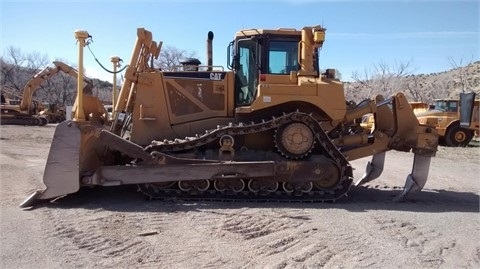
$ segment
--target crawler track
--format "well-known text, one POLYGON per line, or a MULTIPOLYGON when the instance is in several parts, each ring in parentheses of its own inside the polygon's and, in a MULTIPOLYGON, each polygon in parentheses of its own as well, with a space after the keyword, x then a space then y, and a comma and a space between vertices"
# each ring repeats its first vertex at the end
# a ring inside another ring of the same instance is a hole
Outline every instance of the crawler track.
POLYGON ((22 117, 13 117, 11 118, 7 117, 1 118, 0 123, 0 125, 16 125, 37 126, 43 126, 47 124, 48 122, 47 118, 38 116, 26 116, 22 117))
MULTIPOLYGON (((180 139, 160 141, 153 141, 145 150, 152 153, 156 151, 168 154, 174 154, 177 152, 196 149, 202 146, 218 140, 225 135, 234 136, 238 136, 257 133, 277 128, 283 125, 295 122, 300 122, 308 126, 313 132, 317 143, 317 147, 321 147, 326 157, 335 163, 340 172, 340 177, 332 180, 339 181, 330 188, 322 188, 312 182, 314 187, 306 191, 286 191, 282 186, 283 182, 277 181, 279 187, 275 190, 253 192, 247 187, 249 181, 254 179, 244 178, 245 186, 242 190, 232 191, 220 191, 214 188, 213 180, 209 180, 210 186, 208 189, 200 191, 196 190, 188 191, 183 191, 178 188, 178 182, 172 182, 172 186, 168 187, 159 187, 154 184, 143 184, 139 185, 139 191, 143 193, 152 199, 169 199, 223 201, 261 201, 306 202, 317 202, 334 201, 346 195, 349 189, 353 179, 352 168, 341 152, 337 149, 323 129, 318 121, 308 114, 300 112, 293 112, 279 117, 275 117, 270 120, 259 123, 253 123, 247 124, 243 123, 231 124, 224 126, 217 126, 216 129, 207 131, 202 135, 180 139)), ((314 162, 309 159, 304 159, 297 162, 314 162)), ((272 174, 272 178, 265 178, 270 181, 275 180, 272 174)))

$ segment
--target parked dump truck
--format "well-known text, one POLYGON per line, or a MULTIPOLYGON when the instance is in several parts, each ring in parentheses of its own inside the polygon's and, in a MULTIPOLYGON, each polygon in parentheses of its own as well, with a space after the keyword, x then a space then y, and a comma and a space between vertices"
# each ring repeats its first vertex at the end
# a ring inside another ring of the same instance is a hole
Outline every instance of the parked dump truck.
MULTIPOLYGON (((43 178, 46 189, 32 194, 21 206, 31 206, 38 202, 76 192, 82 187, 137 184, 139 190, 151 199, 290 201, 333 201, 345 196, 353 183, 351 160, 372 156, 364 175, 355 185, 362 184, 380 176, 386 151, 393 150, 414 153, 412 172, 407 177, 405 188, 398 196, 401 200, 408 194, 422 189, 426 182, 431 158, 437 151, 438 135, 434 128, 419 123, 404 95, 399 93, 386 97, 380 96, 357 105, 346 101, 342 83, 336 78, 334 68, 321 73, 319 66, 319 53, 324 43, 326 29, 318 25, 298 30, 288 28, 239 30, 228 47, 228 72, 219 66, 213 66, 212 46, 213 32, 207 34, 207 64, 203 66, 197 58, 185 61, 181 71, 167 72, 150 65, 158 56, 161 48, 152 38, 152 33, 142 28, 137 28, 137 38, 120 93, 113 111, 113 124, 107 128, 101 110, 102 104, 96 97, 84 95, 80 82, 72 121, 61 122, 56 128, 43 178), (372 112, 376 119, 376 129, 368 134, 359 124, 361 116, 372 112)), ((75 34, 81 51, 89 43, 90 33, 78 30, 75 34)), ((79 77, 82 69, 83 59, 79 65, 79 77)))
POLYGON ((453 147, 460 147, 467 146, 475 135, 479 135, 479 120, 480 100, 474 100, 473 109, 472 120, 468 126, 460 126, 460 99, 435 99, 433 104, 429 110, 424 112, 418 113, 416 115, 420 123, 430 125, 435 127, 440 137, 440 144, 443 145, 453 147))
POLYGON ((414 114, 416 114, 428 111, 429 110, 431 106, 427 103, 420 101, 411 101, 409 103, 413 110, 414 114))

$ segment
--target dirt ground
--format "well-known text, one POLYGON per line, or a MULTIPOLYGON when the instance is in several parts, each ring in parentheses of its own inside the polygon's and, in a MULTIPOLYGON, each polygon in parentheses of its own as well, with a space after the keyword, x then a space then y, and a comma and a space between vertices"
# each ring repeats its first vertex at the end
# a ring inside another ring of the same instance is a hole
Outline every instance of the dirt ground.
MULTIPOLYGON (((480 141, 474 141, 473 146, 465 148, 450 148, 440 147, 436 157, 432 159, 429 179, 423 191, 404 203, 392 202, 392 198, 399 193, 410 170, 413 157, 412 153, 388 152, 383 176, 365 186, 352 188, 349 195, 333 203, 302 204, 276 203, 167 202, 146 200, 134 187, 114 187, 87 189, 32 210, 22 210, 18 206, 32 191, 43 188, 42 176, 54 128, 53 124, 42 127, 0 126, 0 206, 0 268, 7 268, 416 268, 480 268, 480 220, 479 209, 480 141)), ((367 159, 352 161, 357 179, 363 172, 367 159)))

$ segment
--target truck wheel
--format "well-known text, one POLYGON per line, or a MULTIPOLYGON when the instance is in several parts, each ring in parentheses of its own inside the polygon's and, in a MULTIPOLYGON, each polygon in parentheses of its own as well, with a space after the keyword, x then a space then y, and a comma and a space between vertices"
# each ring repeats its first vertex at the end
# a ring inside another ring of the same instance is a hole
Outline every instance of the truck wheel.
POLYGON ((458 125, 460 124, 456 124, 449 127, 445 136, 445 142, 447 146, 454 147, 464 147, 468 145, 472 139, 473 137, 473 131, 468 129, 462 128, 458 125))

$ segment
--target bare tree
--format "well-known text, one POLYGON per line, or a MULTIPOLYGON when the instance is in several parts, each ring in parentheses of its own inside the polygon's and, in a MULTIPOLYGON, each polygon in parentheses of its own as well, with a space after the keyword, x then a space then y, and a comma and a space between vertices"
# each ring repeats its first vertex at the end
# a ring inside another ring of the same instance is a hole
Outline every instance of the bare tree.
POLYGON ((427 97, 430 102, 434 100, 435 99, 447 98, 450 94, 451 90, 448 83, 445 83, 445 81, 437 79, 434 79, 429 85, 425 92, 426 92, 427 97))
POLYGON ((11 46, 7 48, 7 49, 4 55, 2 55, 2 59, 1 63, 2 63, 0 70, 2 78, 2 85, 6 85, 20 92, 22 88, 21 88, 18 76, 22 73, 23 67, 22 69, 22 64, 24 64, 25 58, 20 49, 11 46))
POLYGON ((375 83, 370 71, 365 68, 363 75, 360 75, 357 70, 353 72, 352 77, 355 83, 349 85, 346 89, 346 95, 351 99, 356 100, 360 100, 367 99, 372 97, 375 90, 375 83))
POLYGON ((25 67, 29 69, 36 70, 49 64, 50 64, 50 60, 47 54, 41 54, 38 52, 33 52, 26 55, 26 60, 25 67))
POLYGON ((163 71, 179 71, 181 66, 181 61, 187 58, 191 58, 196 57, 196 52, 191 52, 184 50, 179 49, 171 46, 162 47, 158 60, 154 61, 155 66, 163 71))
POLYGON ((356 71, 352 73, 352 77, 356 85, 348 89, 348 94, 352 96, 356 100, 368 98, 371 98, 375 95, 380 94, 387 96, 399 91, 404 90, 406 86, 402 82, 402 78, 404 78, 412 73, 411 67, 411 63, 410 61, 406 63, 396 63, 393 67, 383 62, 374 65, 372 70, 365 69, 363 75, 362 75, 356 71))
POLYGON ((12 76, 12 70, 10 65, 6 63, 3 57, 0 57, 0 85, 6 85, 9 80, 9 77, 12 76))
POLYGON ((35 52, 27 54, 21 52, 21 50, 12 46, 7 48, 5 55, 2 56, 1 59, 0 73, 2 77, 1 85, 6 85, 16 89, 20 94, 23 90, 23 88, 30 78, 38 72, 42 68, 49 64, 48 56, 46 54, 42 55, 39 53, 35 52))
POLYGON ((422 79, 418 76, 413 76, 410 81, 406 83, 405 87, 407 91, 410 95, 412 97, 413 101, 420 101, 424 102, 428 101, 426 100, 427 98, 423 95, 424 91, 422 91, 422 86, 423 86, 420 81, 422 79))
POLYGON ((58 73, 56 76, 44 81, 39 87, 38 92, 38 97, 43 100, 51 104, 55 104, 61 107, 68 105, 72 105, 75 99, 76 79, 66 74, 62 73, 58 73))
POLYGON ((393 68, 386 64, 387 63, 382 62, 377 65, 374 65, 375 75, 375 79, 378 84, 377 89, 381 93, 387 94, 391 94, 400 90, 404 86, 400 84, 400 79, 410 74, 411 73, 410 68, 410 62, 404 63, 400 63, 396 64, 393 68))
POLYGON ((463 65, 463 59, 460 59, 457 63, 453 58, 449 57, 448 59, 451 66, 455 71, 454 79, 455 84, 460 86, 461 88, 461 92, 464 93, 466 92, 467 88, 469 88, 468 77, 468 67, 472 64, 473 60, 473 56, 472 58, 467 65, 463 65))

